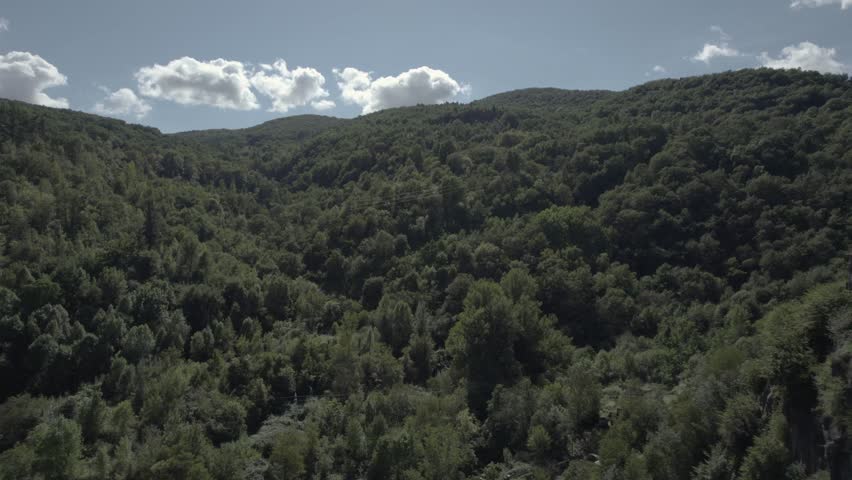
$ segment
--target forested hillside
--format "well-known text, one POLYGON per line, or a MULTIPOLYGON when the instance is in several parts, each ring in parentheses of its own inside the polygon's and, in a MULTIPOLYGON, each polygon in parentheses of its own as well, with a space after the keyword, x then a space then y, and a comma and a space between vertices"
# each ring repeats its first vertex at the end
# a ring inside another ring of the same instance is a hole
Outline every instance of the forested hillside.
POLYGON ((315 116, 290 117, 241 131, 190 132, 176 135, 76 112, 0 100, 0 479, 513 479, 852 479, 852 293, 846 284, 852 205, 852 82, 845 76, 761 69, 650 83, 621 92, 575 92, 544 88, 511 92, 464 105, 451 104, 391 109, 349 120, 315 116))

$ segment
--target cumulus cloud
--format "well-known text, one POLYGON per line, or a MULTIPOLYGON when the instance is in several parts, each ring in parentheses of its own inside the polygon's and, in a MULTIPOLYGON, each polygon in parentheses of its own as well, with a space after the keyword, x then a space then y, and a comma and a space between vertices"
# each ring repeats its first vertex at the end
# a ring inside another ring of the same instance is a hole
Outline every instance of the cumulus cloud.
POLYGON ((138 82, 139 92, 146 97, 168 100, 185 105, 207 105, 225 109, 250 110, 258 108, 257 100, 251 89, 249 74, 242 62, 219 59, 208 61, 199 61, 190 57, 183 57, 162 65, 157 64, 139 69, 135 76, 138 82))
POLYGON ((852 0, 795 0, 791 3, 791 7, 794 8, 810 7, 811 8, 837 4, 841 6, 842 9, 846 9, 852 7, 852 0))
POLYGON ((700 61, 708 65, 712 59, 719 57, 735 57, 741 55, 738 50, 723 43, 719 45, 707 43, 705 43, 702 49, 691 58, 695 61, 700 61))
POLYGON ((290 71, 285 61, 280 59, 271 65, 263 64, 260 70, 251 76, 251 83, 259 92, 272 100, 272 105, 268 111, 281 112, 286 112, 291 108, 310 104, 318 110, 328 109, 334 106, 333 102, 322 99, 330 94, 324 89, 325 79, 320 72, 312 68, 298 67, 290 71))
POLYGON ((666 68, 660 65, 656 65, 651 69, 652 73, 659 74, 663 74, 667 73, 667 72, 666 68))
POLYGON ((850 71, 850 67, 836 60, 836 50, 832 48, 824 48, 810 42, 805 41, 795 45, 788 46, 782 49, 780 57, 772 58, 764 51, 759 58, 763 66, 771 68, 812 70, 824 73, 844 73, 850 71))
POLYGON ((718 34, 723 41, 727 41, 731 40, 732 37, 723 30, 721 26, 715 25, 710 26, 710 30, 718 34))
POLYGON ((311 105, 314 109, 322 111, 330 109, 335 107, 336 105, 334 101, 324 99, 312 102, 311 101, 311 105))
POLYGON ((3 17, 0 17, 0 32, 4 32, 9 30, 10 24, 9 20, 3 17))
POLYGON ((733 38, 723 28, 717 25, 711 25, 710 30, 719 36, 719 42, 715 43, 705 43, 702 49, 692 56, 690 60, 699 61, 708 64, 715 58, 722 57, 735 57, 743 55, 736 48, 729 46, 728 42, 733 38))
POLYGON ((423 66, 402 73, 396 76, 387 76, 373 79, 370 73, 350 67, 332 70, 338 79, 338 85, 341 90, 341 97, 345 103, 362 106, 362 115, 387 108, 407 106, 419 104, 433 104, 447 102, 459 95, 469 93, 469 86, 461 84, 449 76, 446 72, 423 66))
POLYGON ((651 69, 650 71, 645 72, 645 77, 649 77, 653 75, 662 75, 666 73, 667 73, 667 69, 664 67, 660 65, 654 65, 651 69))
POLYGON ((38 55, 27 52, 12 51, 4 55, 0 55, 0 97, 23 101, 36 104, 60 108, 68 108, 69 104, 66 98, 53 98, 42 92, 48 88, 67 85, 67 77, 59 72, 57 68, 38 55))
POLYGON ((104 88, 106 95, 103 100, 95 104, 93 110, 97 113, 104 115, 126 117, 133 116, 139 119, 143 118, 151 109, 150 105, 138 96, 129 88, 124 88, 111 92, 108 89, 104 88))

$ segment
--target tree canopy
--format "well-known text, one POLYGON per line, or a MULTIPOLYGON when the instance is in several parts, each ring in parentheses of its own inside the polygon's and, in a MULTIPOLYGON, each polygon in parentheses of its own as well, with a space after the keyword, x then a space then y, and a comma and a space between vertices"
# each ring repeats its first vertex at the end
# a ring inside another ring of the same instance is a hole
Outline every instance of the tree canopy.
POLYGON ((87 114, 0 100, 0 478, 343 479, 585 478, 596 479, 815 479, 852 477, 852 294, 845 286, 852 225, 852 84, 847 76, 760 69, 648 83, 622 92, 535 89, 510 92, 470 103, 395 108, 348 120, 314 116, 289 117, 240 131, 189 132, 174 135, 87 114))

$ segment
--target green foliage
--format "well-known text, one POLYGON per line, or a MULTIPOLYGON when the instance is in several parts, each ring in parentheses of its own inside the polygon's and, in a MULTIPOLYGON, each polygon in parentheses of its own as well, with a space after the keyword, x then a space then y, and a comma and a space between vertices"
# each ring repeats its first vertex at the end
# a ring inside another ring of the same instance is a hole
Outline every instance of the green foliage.
POLYGON ((852 192, 852 89, 846 76, 760 69, 649 83, 621 92, 534 89, 504 93, 471 103, 396 108, 349 120, 297 115, 239 131, 190 132, 173 135, 77 112, 0 101, 0 468, 0 478, 397 478, 401 479, 528 478, 654 479, 813 478, 848 476, 852 425, 852 297, 843 284, 850 236, 847 204, 852 192))
POLYGON ((132 363, 137 363, 152 353, 156 345, 155 338, 148 325, 138 325, 129 329, 123 340, 123 345, 122 352, 125 358, 132 363))
POLYGON ((546 429, 540 425, 535 425, 530 431, 526 446, 532 452, 539 456, 544 457, 548 454, 552 446, 552 440, 546 429))
POLYGON ((6 400, 0 407, 0 431, 4 432, 0 440, 0 450, 4 451, 12 447, 17 443, 23 441, 29 434, 42 420, 42 416, 46 414, 51 406, 51 402, 46 397, 32 397, 28 394, 24 394, 6 400))
POLYGON ((599 221, 589 207, 552 207, 535 215, 532 222, 543 233, 551 248, 558 250, 570 246, 578 247, 582 252, 593 257, 607 250, 606 235, 599 221))
POLYGON ((520 375, 519 366, 514 354, 514 343, 521 330, 511 309, 512 304, 498 284, 486 281, 481 281, 473 284, 464 301, 464 308, 447 341, 449 351, 453 355, 455 367, 466 377, 469 402, 475 411, 481 412, 496 385, 511 382, 520 375))
POLYGON ((55 418, 39 425, 34 429, 29 440, 34 453, 33 472, 42 475, 46 480, 74 478, 79 468, 82 450, 81 431, 76 422, 62 418, 55 418))
POLYGON ((307 434, 298 430, 290 430, 281 433, 272 450, 270 457, 270 469, 274 478, 284 480, 293 480, 303 478, 306 472, 305 458, 308 450, 308 441, 307 434))
POLYGON ((749 450, 740 469, 740 478, 747 480, 763 480, 784 478, 790 462, 790 455, 785 443, 786 422, 782 414, 775 414, 764 432, 755 439, 755 443, 749 450))

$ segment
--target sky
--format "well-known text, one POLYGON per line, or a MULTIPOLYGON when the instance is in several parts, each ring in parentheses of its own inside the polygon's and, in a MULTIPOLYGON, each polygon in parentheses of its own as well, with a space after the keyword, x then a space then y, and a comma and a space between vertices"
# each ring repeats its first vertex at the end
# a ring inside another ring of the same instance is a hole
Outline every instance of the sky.
POLYGON ((159 128, 165 132, 215 128, 244 128, 275 118, 306 113, 352 117, 391 107, 452 101, 466 102, 513 89, 532 87, 621 90, 658 78, 681 77, 752 67, 799 68, 830 73, 852 73, 852 0, 584 0, 539 1, 469 0, 395 1, 147 0, 141 3, 119 0, 4 0, 0 5, 0 97, 100 114, 159 128))

